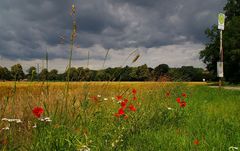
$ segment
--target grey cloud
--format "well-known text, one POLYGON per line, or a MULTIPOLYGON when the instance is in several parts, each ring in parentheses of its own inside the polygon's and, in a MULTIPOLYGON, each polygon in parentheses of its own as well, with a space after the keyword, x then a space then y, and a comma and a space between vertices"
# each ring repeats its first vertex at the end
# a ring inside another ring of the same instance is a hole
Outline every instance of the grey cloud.
MULTIPOLYGON (((89 49, 95 45, 101 46, 105 49, 112 48, 119 51, 130 47, 137 47, 150 48, 162 47, 168 45, 175 45, 182 44, 189 42, 202 44, 207 40, 204 34, 205 28, 209 27, 216 22, 217 13, 221 10, 227 0, 205 0, 201 1, 195 0, 171 0, 167 1, 161 0, 80 0, 76 2, 78 35, 75 44, 83 48, 89 49)), ((66 0, 0 0, 0 55, 13 60, 16 59, 28 60, 35 59, 40 59, 45 56, 46 48, 49 48, 49 58, 52 59, 60 58, 64 59, 68 58, 69 46, 69 38, 72 26, 70 13, 72 1, 66 0), (60 45, 60 36, 66 36, 64 43, 60 45)), ((78 50, 74 50, 74 59, 86 59, 86 55, 82 55, 78 50)), ((101 56, 97 55, 92 59, 105 59, 101 56)))

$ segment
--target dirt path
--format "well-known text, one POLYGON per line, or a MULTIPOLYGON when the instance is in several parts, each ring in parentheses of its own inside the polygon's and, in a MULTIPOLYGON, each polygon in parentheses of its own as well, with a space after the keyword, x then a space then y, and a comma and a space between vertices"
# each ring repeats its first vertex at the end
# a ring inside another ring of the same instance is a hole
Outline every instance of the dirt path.
MULTIPOLYGON (((235 87, 227 86, 222 87, 225 89, 234 90, 240 90, 240 87, 235 87)), ((217 86, 210 86, 208 87, 215 88, 220 88, 217 86)))

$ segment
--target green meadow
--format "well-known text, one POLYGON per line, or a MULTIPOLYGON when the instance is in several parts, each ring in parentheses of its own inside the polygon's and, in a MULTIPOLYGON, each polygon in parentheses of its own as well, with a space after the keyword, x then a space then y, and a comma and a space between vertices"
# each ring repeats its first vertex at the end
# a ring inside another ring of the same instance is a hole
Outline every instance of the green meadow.
POLYGON ((47 151, 54 150, 60 151, 67 150, 91 151, 100 150, 127 150, 131 151, 146 150, 150 150, 154 151, 159 150, 169 151, 176 150, 182 151, 189 150, 213 150, 217 151, 224 150, 234 150, 234 147, 240 147, 240 120, 239 116, 240 102, 240 91, 234 90, 227 90, 215 88, 210 88, 204 83, 181 83, 159 82, 72 82, 67 87, 65 83, 56 83, 6 82, 2 82, 0 89, 0 130, 0 150, 43 150, 47 151), (44 111, 36 113, 36 107, 40 108, 44 111), (181 105, 178 100, 186 103, 181 105))

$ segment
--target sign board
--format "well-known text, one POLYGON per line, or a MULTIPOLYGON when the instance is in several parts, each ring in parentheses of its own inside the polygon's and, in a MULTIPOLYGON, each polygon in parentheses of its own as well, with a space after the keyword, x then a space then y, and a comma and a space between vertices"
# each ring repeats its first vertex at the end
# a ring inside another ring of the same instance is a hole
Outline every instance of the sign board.
POLYGON ((224 30, 224 29, 225 15, 223 13, 219 13, 218 16, 218 29, 223 30, 224 30))
POLYGON ((220 77, 224 77, 223 66, 223 62, 217 62, 217 76, 220 77))

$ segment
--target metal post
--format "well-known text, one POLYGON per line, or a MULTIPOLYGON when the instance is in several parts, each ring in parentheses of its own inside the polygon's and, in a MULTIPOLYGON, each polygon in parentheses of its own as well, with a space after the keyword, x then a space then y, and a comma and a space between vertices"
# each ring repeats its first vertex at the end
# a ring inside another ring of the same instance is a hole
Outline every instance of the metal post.
MULTIPOLYGON (((222 30, 220 30, 220 61, 223 63, 223 52, 222 39, 222 30)), ((221 88, 223 80, 223 77, 220 77, 219 80, 219 88, 221 88)), ((222 64, 222 65, 223 65, 223 64, 222 64)))

